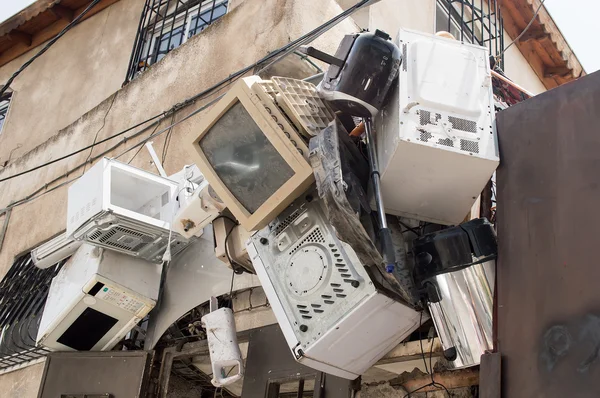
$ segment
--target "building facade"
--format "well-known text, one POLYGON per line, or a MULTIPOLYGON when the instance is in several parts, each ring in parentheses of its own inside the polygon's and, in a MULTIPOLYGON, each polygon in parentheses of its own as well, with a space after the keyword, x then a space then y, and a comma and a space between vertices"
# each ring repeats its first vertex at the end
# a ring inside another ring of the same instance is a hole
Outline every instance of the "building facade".
MULTIPOLYGON (((205 111, 186 119, 188 115, 207 104, 226 90, 235 73, 251 66, 244 74, 248 75, 261 68, 264 76, 278 75, 303 78, 317 73, 326 66, 293 53, 274 65, 257 61, 351 7, 356 0, 100 0, 80 22, 18 76, 0 99, 0 181, 48 162, 52 164, 0 183, 0 277, 6 275, 16 261, 32 249, 65 229, 68 185, 103 156, 112 157, 150 171, 155 171, 150 154, 140 145, 153 133, 165 131, 151 139, 168 174, 176 172, 188 163, 188 137, 197 127, 205 111), (180 121, 173 129, 165 127, 180 121)), ((504 51, 528 23, 538 7, 539 0, 508 0, 497 6, 494 0, 382 0, 356 12, 313 41, 311 45, 333 54, 343 35, 363 29, 382 29, 394 37, 400 27, 427 32, 449 31, 459 39, 486 46, 502 62, 506 76, 535 95, 578 77, 585 73, 547 12, 542 8, 529 32, 504 51)), ((5 81, 92 2, 88 0, 40 1, 0 25, 0 84, 5 81)), ((5 397, 35 397, 37 393, 44 365, 39 363, 0 374, 0 390, 5 397)), ((265 318, 246 318, 247 328, 260 325, 265 318)))

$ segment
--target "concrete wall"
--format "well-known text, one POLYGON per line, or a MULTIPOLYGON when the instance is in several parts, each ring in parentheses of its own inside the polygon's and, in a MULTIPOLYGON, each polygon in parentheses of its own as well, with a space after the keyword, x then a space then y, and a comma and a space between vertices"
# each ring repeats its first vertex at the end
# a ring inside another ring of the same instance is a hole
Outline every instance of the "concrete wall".
MULTIPOLYGON (((53 136, 61 129, 69 125, 121 87, 126 75, 127 68, 144 0, 124 0, 116 3, 71 29, 44 54, 29 66, 11 85, 14 92, 8 117, 0 135, 0 164, 7 160, 11 151, 13 160, 25 154, 53 136)), ((0 82, 4 82, 17 69, 39 51, 41 46, 0 67, 0 82)))

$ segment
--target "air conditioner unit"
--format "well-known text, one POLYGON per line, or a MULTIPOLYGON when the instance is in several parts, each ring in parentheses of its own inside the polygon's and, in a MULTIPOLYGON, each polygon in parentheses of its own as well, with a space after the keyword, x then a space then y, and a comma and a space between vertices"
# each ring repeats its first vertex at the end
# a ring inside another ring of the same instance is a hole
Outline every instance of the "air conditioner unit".
POLYGON ((309 202, 304 196, 298 199, 269 225, 252 236, 247 245, 248 252, 260 281, 294 357, 301 363, 324 372, 348 379, 354 379, 364 372, 419 326, 419 312, 398 301, 385 291, 360 262, 356 253, 348 244, 338 239, 337 233, 326 217, 323 204, 314 191, 309 202))
POLYGON ((246 230, 253 231, 262 228, 314 182, 312 170, 308 161, 308 150, 305 139, 311 136, 334 113, 325 111, 326 106, 316 93, 316 88, 308 82, 294 83, 289 79, 262 80, 259 76, 250 76, 239 80, 205 117, 205 121, 190 141, 197 166, 230 211, 246 230), (289 114, 283 110, 288 108, 289 114))
POLYGON ((83 244, 79 249, 67 262, 52 281, 44 309, 37 337, 37 343, 54 350, 63 351, 77 350, 82 351, 98 351, 109 350, 137 324, 155 305, 158 295, 160 280, 160 265, 109 250, 87 244, 83 244))
MULTIPOLYGON (((176 196, 178 183, 114 160, 103 158, 69 188, 67 218, 67 236, 99 246, 141 258, 153 262, 160 262, 168 244, 171 225, 177 208, 176 196)), ((188 240, 175 233, 171 233, 171 255, 176 255, 187 246, 188 240)))
POLYGON ((61 234, 40 245, 31 251, 31 258, 36 267, 43 269, 48 268, 67 258, 77 251, 77 249, 81 246, 82 242, 67 237, 66 233, 61 233, 61 234))
POLYGON ((443 224, 457 224, 462 221, 499 164, 499 155, 495 124, 489 55, 486 48, 426 34, 401 29, 398 36, 398 44, 404 54, 397 83, 390 93, 388 103, 376 118, 376 141, 383 201, 386 213, 443 224))

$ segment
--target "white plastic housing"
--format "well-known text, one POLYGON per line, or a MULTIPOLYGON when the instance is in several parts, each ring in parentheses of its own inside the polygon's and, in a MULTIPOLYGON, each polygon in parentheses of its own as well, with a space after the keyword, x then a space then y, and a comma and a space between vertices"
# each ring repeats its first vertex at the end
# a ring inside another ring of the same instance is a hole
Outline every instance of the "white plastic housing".
POLYGON ((182 205, 175 216, 173 223, 173 231, 188 239, 194 236, 198 237, 202 235, 203 228, 210 223, 225 209, 225 205, 213 195, 211 195, 210 186, 206 180, 201 183, 190 196, 185 189, 177 195, 182 205))
POLYGON ((339 240, 319 201, 301 203, 297 200, 269 226, 255 233, 248 242, 247 248, 255 270, 289 346, 298 362, 327 373, 348 379, 356 379, 419 326, 419 313, 405 305, 390 298, 377 289, 352 248, 347 244, 339 240))
POLYGON ((382 192, 386 213, 443 224, 457 224, 462 221, 499 164, 499 154, 495 128, 492 89, 488 53, 486 48, 435 36, 401 29, 398 36, 398 44, 404 54, 397 85, 390 91, 388 103, 376 118, 376 141, 382 192))
POLYGON ((43 269, 50 267, 67 258, 77 251, 77 249, 81 246, 82 242, 67 237, 66 232, 59 235, 33 249, 31 253, 32 260, 36 267, 43 269))
MULTIPOLYGON (((159 263, 167 245, 170 227, 177 207, 176 196, 178 184, 171 180, 104 157, 69 188, 67 216, 67 236, 99 246, 159 263)), ((172 256, 182 250, 189 243, 175 232, 171 238, 172 256)))
POLYGON ((219 387, 231 384, 241 379, 244 372, 244 366, 241 352, 237 340, 237 335, 234 316, 232 310, 228 308, 221 308, 202 317, 201 321, 205 328, 207 337, 213 374, 211 381, 214 386, 219 387), (229 376, 227 373, 227 368, 236 367, 229 376))
POLYGON ((129 256, 90 245, 84 243, 67 262, 52 281, 38 332, 37 343, 57 351, 89 350, 94 351, 102 351, 109 350, 137 324, 156 304, 160 282, 160 266, 129 256))

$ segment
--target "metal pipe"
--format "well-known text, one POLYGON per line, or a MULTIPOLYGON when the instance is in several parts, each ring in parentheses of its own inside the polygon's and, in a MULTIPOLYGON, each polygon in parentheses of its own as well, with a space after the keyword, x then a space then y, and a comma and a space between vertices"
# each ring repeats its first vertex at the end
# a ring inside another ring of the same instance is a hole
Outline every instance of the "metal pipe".
POLYGON ((372 130, 372 118, 364 118, 363 122, 365 126, 366 137, 372 178, 375 198, 381 228, 388 228, 383 202, 381 197, 380 182, 380 175, 378 169, 375 146, 372 130))
POLYGON ((515 83, 493 70, 491 72, 492 76, 496 77, 501 80, 510 85, 529 96, 531 97, 535 96, 532 93, 515 83))
POLYGON ((388 228, 386 216, 382 197, 381 196, 380 175, 378 170, 378 166, 375 143, 373 136, 372 117, 363 118, 363 122, 365 126, 365 133, 367 144, 373 189, 378 213, 380 228, 380 237, 383 260, 386 266, 386 271, 390 273, 394 271, 396 261, 394 248, 391 236, 391 232, 388 228))

